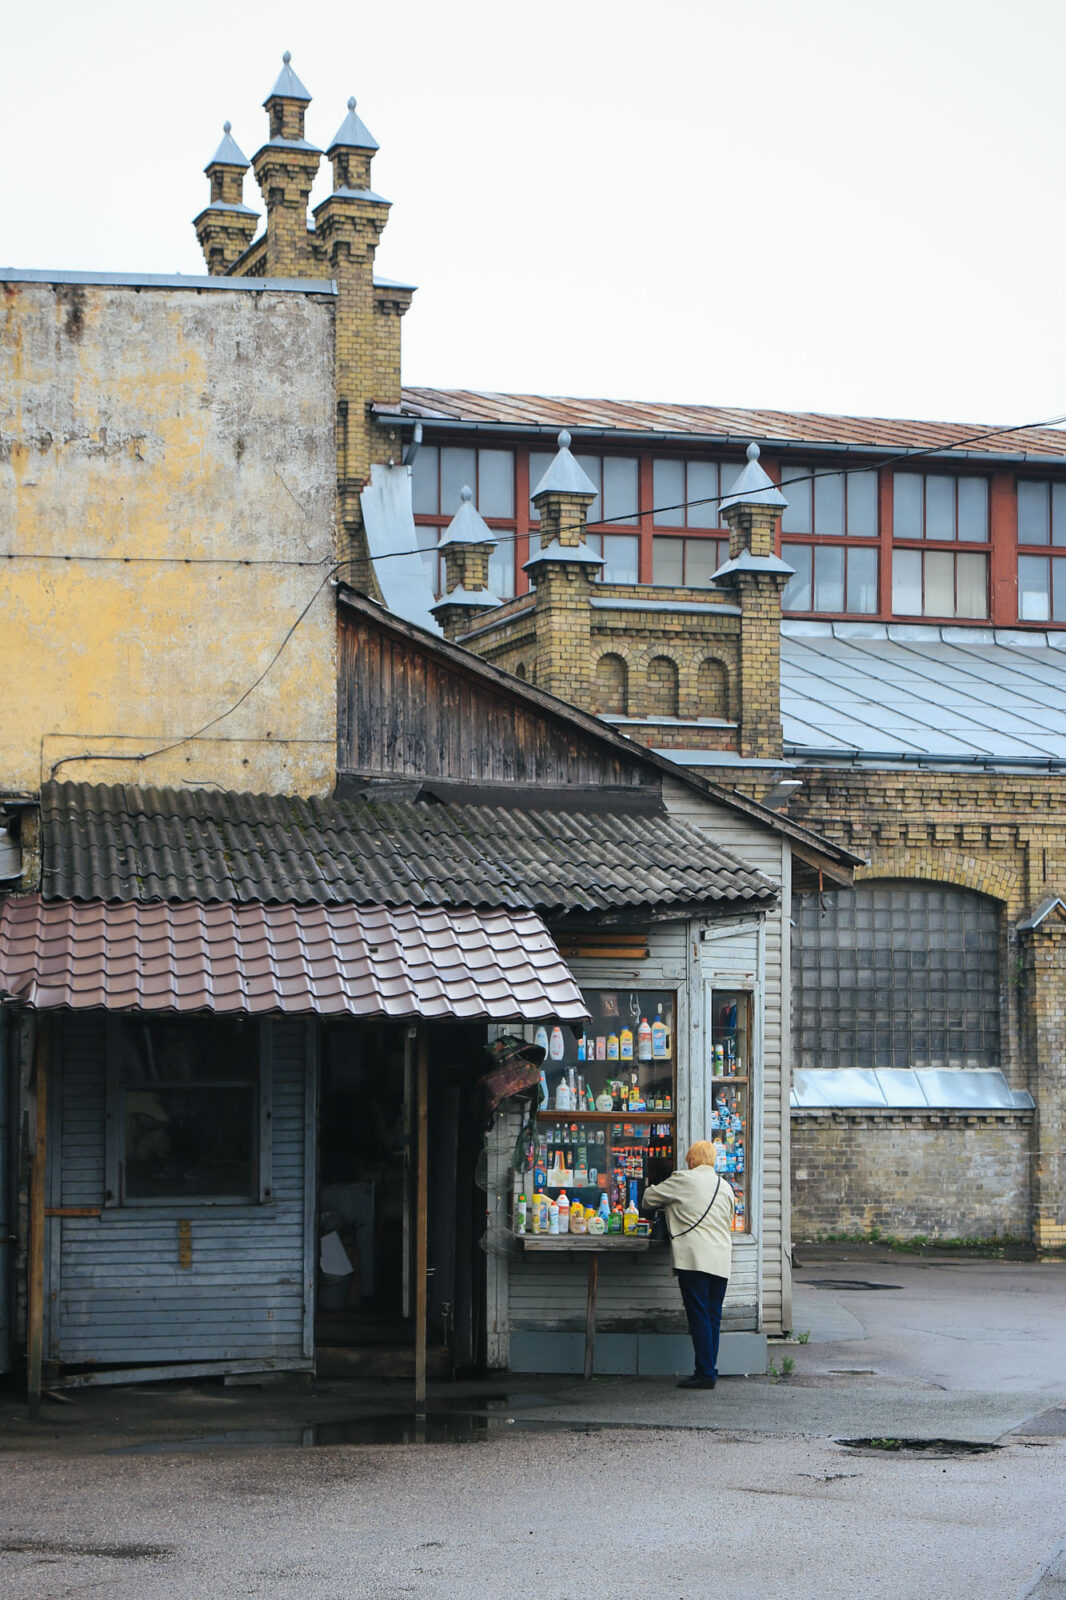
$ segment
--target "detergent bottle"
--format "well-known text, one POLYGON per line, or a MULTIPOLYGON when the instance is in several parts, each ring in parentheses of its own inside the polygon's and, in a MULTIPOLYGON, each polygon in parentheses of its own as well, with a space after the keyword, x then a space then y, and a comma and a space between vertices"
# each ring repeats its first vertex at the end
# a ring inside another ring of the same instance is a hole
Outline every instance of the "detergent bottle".
POLYGON ((570 1202, 567 1192, 564 1188, 560 1193, 557 1200, 558 1222, 558 1233, 562 1235, 570 1233, 570 1202))

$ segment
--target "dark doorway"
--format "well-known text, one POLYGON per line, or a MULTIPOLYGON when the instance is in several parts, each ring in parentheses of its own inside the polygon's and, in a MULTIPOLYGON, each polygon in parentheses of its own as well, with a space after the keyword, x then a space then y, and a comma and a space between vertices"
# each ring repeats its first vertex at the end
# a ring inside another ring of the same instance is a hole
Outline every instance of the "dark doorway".
MULTIPOLYGON (((407 1023, 335 1022, 323 1028, 319 1106, 318 1184, 319 1248, 315 1329, 317 1369, 320 1375, 409 1376, 413 1370, 417 1207, 416 1203, 414 1030, 407 1023)), ((478 1242, 485 1227, 485 1193, 476 1183, 483 1136, 478 1116, 476 1080, 487 1069, 485 1025, 440 1024, 429 1028, 428 1165, 428 1366, 431 1377, 476 1367, 482 1359, 484 1332, 484 1256, 478 1242)))

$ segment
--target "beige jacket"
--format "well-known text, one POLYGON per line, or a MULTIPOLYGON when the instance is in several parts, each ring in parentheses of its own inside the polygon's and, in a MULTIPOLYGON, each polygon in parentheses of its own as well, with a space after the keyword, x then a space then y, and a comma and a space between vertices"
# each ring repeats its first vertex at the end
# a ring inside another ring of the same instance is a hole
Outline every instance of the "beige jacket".
POLYGON ((723 1175, 713 1205, 718 1176, 710 1166, 702 1166, 689 1170, 678 1170, 663 1182, 645 1189, 642 1204, 649 1209, 666 1208, 667 1225, 672 1239, 671 1247, 674 1271, 693 1270, 728 1278, 730 1274, 734 1201, 732 1188, 723 1175))

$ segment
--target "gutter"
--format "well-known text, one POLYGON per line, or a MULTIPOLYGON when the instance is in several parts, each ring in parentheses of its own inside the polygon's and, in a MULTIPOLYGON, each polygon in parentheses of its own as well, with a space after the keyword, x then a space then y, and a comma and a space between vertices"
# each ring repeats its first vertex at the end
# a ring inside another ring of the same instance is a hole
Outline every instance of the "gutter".
POLYGON ((1007 768, 1051 772, 1066 771, 1066 757, 995 756, 978 753, 970 756, 955 754, 915 754, 899 752, 833 750, 785 745, 789 759, 797 765, 829 763, 854 767, 859 766, 883 767, 887 765, 992 770, 1007 768))
MULTIPOLYGON (((759 434, 759 443, 769 452, 833 457, 854 456, 875 460, 902 458, 913 452, 930 459, 943 457, 983 464, 1042 465, 1060 461, 1066 466, 1066 433, 1061 456, 1037 452, 986 451, 921 445, 897 446, 777 438, 759 434)), ((753 433, 733 434, 674 433, 652 429, 628 429, 592 426, 576 421, 565 424, 579 442, 600 441, 646 445, 650 442, 684 448, 707 446, 745 451, 753 433)), ((518 422, 491 422, 430 416, 415 417, 386 406, 373 406, 374 415, 399 427, 411 427, 419 421, 425 428, 464 433, 485 433, 495 436, 512 435, 554 441, 563 423, 549 425, 518 422)))

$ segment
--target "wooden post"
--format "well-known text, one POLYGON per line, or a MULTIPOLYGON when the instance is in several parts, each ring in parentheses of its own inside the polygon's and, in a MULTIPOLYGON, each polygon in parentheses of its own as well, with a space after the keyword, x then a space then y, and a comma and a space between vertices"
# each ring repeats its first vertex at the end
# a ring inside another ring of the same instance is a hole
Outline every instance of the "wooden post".
POLYGON ((44 1262, 47 1142, 47 1107, 48 1085, 47 1032, 45 1020, 38 1015, 35 1019, 34 1035, 35 1140, 30 1179, 29 1210, 29 1233, 27 1313, 28 1317, 27 1358, 27 1387, 31 1418, 36 1420, 40 1413, 42 1385, 44 1301, 44 1262))
POLYGON ((415 1283, 415 1415, 424 1415, 426 1408, 426 1377, 428 1258, 428 1035, 424 1025, 419 1026, 417 1042, 416 1103, 416 1197, 415 1283))
POLYGON ((599 1261, 599 1252, 594 1250, 589 1253, 587 1297, 584 1375, 585 1381, 590 1381, 593 1374, 596 1321, 599 1261))

